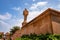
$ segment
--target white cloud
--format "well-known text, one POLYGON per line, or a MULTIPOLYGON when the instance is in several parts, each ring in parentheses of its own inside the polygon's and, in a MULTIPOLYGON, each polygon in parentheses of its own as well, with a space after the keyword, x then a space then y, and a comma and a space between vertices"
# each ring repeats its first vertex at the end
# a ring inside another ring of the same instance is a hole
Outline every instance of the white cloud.
POLYGON ((32 10, 34 11, 30 11, 27 19, 29 19, 27 21, 29 22, 30 21, 42 13, 45 9, 40 10, 42 11, 39 10, 39 11, 32 10))
POLYGON ((30 21, 38 15, 40 14, 39 11, 32 11, 30 12, 29 13, 27 22, 28 21, 29 22, 30 21))
POLYGON ((0 27, 0 32, 5 32, 5 33, 9 31, 11 26, 9 26, 11 25, 1 20, 0 21, 0 25, 1 29, 0 27))
POLYGON ((7 25, 11 26, 9 24, 1 20, 0 21, 0 25, 5 26, 9 26, 7 25))
POLYGON ((20 19, 20 21, 19 19, 15 25, 20 26, 21 29, 22 25, 23 19, 20 19))
POLYGON ((14 23, 13 27, 14 26, 17 26, 22 27, 22 25, 23 19, 18 19, 16 20, 15 18, 14 23))
POLYGON ((32 1, 34 2, 35 0, 32 1))
POLYGON ((38 9, 40 8, 36 8, 39 10, 33 10, 29 12, 28 19, 28 23, 30 21, 39 15, 47 9, 49 7, 45 7, 40 10, 38 9))
POLYGON ((1 29, 0 27, 0 32, 6 32, 4 33, 11 31, 9 30, 15 26, 19 26, 21 29, 22 25, 23 19, 11 19, 11 20, 6 22, 1 20, 0 21, 0 25, 1 29))
POLYGON ((22 26, 23 18, 19 19, 21 18, 14 19, 16 18, 11 19, 10 21, 6 21, 11 25, 11 28, 15 26, 23 27, 22 26))
POLYGON ((53 8, 50 6, 46 6, 49 5, 47 3, 49 2, 38 2, 34 4, 32 4, 32 5, 29 9, 30 11, 28 17, 28 23, 30 21, 39 15, 48 8, 51 8, 49 7, 53 8))
POLYGON ((12 9, 16 11, 20 11, 21 8, 19 7, 13 7, 12 9))
POLYGON ((2 20, 6 20, 11 18, 12 16, 10 13, 6 12, 5 15, 1 15, 0 13, 0 19, 2 20))
POLYGON ((41 6, 45 6, 48 2, 38 2, 35 4, 31 4, 33 5, 29 8, 32 10, 32 9, 36 9, 41 6))

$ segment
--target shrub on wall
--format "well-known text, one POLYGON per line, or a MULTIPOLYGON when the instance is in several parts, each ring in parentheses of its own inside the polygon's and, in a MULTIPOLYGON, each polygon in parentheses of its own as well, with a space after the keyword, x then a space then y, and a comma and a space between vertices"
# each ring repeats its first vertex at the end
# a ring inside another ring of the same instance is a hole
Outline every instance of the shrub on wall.
POLYGON ((46 35, 42 34, 38 35, 34 34, 29 34, 31 35, 24 35, 20 38, 15 39, 18 40, 60 40, 60 35, 52 34, 44 34, 46 35))
POLYGON ((2 37, 2 35, 0 35, 0 40, 2 37))

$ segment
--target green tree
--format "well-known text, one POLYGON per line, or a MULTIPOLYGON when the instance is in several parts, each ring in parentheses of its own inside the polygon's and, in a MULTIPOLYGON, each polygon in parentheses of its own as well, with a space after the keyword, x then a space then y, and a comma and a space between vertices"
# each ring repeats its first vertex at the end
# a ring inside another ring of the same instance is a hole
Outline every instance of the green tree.
POLYGON ((13 35, 16 31, 20 29, 20 27, 19 26, 15 26, 11 29, 10 30, 10 35, 13 35))
POLYGON ((0 33, 0 38, 1 40, 2 36, 0 33))

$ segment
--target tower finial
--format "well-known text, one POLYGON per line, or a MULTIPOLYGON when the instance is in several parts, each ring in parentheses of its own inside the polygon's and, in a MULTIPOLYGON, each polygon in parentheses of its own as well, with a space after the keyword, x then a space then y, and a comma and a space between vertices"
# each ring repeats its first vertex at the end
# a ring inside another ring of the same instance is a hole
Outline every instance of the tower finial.
POLYGON ((25 10, 23 12, 24 18, 24 22, 23 20, 22 26, 24 26, 27 22, 28 11, 25 7, 25 10))

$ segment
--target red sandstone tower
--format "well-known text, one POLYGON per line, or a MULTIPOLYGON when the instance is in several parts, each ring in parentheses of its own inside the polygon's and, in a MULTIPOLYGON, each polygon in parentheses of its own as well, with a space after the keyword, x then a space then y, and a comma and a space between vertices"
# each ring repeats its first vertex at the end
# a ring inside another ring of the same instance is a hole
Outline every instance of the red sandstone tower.
POLYGON ((25 10, 23 12, 24 18, 24 22, 23 20, 22 26, 24 26, 27 22, 28 11, 25 7, 25 10))

